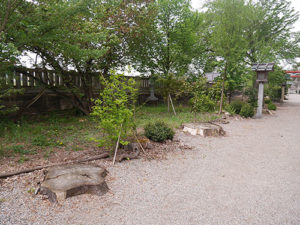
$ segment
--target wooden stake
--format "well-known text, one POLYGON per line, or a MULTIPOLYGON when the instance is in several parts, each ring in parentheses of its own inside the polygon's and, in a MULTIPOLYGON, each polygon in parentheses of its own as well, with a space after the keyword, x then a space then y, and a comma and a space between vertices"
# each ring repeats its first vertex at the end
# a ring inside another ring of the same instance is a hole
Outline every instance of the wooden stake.
POLYGON ((137 141, 141 148, 144 153, 145 155, 146 153, 144 149, 137 137, 136 134, 134 134, 137 141))
POLYGON ((117 152, 119 145, 120 138, 122 129, 123 122, 121 125, 119 134, 116 146, 113 160, 113 166, 115 163, 117 152))
POLYGON ((176 116, 176 112, 172 101, 171 95, 169 93, 169 97, 173 111, 175 116, 176 116))
POLYGON ((168 94, 167 100, 168 110, 168 114, 170 111, 170 101, 169 96, 168 94))

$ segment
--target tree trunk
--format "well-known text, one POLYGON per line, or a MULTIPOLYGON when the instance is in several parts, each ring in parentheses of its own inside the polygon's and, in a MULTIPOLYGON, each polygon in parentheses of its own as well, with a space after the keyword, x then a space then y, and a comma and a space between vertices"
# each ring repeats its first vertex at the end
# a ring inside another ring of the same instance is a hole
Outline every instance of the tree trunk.
POLYGON ((222 112, 223 104, 224 94, 224 90, 225 82, 227 74, 227 62, 226 62, 224 70, 224 72, 222 84, 221 95, 220 104, 219 113, 218 112, 219 116, 222 112))

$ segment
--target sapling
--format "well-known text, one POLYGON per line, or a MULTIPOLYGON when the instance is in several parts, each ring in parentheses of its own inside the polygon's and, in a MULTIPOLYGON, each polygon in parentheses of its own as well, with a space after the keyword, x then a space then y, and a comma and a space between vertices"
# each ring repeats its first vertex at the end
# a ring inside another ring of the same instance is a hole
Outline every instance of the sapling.
POLYGON ((96 117, 99 121, 99 127, 102 132, 104 138, 95 140, 99 143, 99 146, 104 146, 113 149, 112 147, 117 144, 116 150, 118 147, 119 143, 123 145, 129 144, 126 140, 127 136, 135 129, 134 114, 137 93, 137 89, 135 87, 135 82, 133 78, 128 79, 123 75, 112 72, 108 78, 100 77, 101 84, 104 88, 100 94, 99 98, 94 101, 95 105, 93 109, 92 115, 96 117))

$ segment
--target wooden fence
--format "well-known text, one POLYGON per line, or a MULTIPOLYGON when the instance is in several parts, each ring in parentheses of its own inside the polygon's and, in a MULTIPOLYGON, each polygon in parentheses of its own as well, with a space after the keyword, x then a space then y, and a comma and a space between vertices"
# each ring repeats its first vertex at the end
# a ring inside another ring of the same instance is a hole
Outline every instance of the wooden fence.
MULTIPOLYGON (((12 76, 6 76, 6 83, 11 84, 16 88, 28 88, 33 89, 42 85, 40 84, 45 84, 50 87, 56 87, 65 86, 64 80, 72 80, 72 84, 78 88, 82 87, 82 75, 76 72, 71 71, 67 74, 62 75, 53 70, 31 69, 20 68, 16 68, 16 69, 12 76)), ((148 92, 149 86, 149 78, 133 77, 136 81, 138 88, 144 92, 148 92)), ((99 74, 97 73, 93 73, 92 80, 92 86, 95 90, 100 89, 99 74)))
MULTIPOLYGON (((10 84, 17 89, 21 89, 25 92, 20 95, 11 96, 2 100, 6 106, 12 105, 16 105, 21 109, 27 112, 36 113, 48 111, 69 109, 73 107, 69 100, 73 97, 66 82, 71 82, 72 86, 79 89, 82 88, 83 82, 82 74, 71 71, 63 75, 52 70, 33 69, 21 68, 16 68, 14 72, 11 76, 6 76, 5 79, 6 84, 10 84), (63 92, 65 96, 71 96, 68 98, 63 98, 59 93, 63 92), (54 87, 56 91, 52 91, 54 87)), ((139 99, 141 103, 149 96, 150 92, 149 83, 150 85, 149 78, 134 77, 136 81, 139 92, 139 99)), ((99 73, 92 73, 91 84, 95 96, 99 93, 101 86, 99 80, 99 73)))

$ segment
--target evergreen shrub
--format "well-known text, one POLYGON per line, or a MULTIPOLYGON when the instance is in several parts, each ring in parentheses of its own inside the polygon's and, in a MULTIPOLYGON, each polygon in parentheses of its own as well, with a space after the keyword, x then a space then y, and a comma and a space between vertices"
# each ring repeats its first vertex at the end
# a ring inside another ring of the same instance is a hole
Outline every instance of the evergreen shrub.
POLYGON ((276 105, 271 102, 268 104, 268 109, 271 110, 276 110, 277 109, 276 105))
POLYGON ((247 118, 249 117, 253 117, 254 115, 254 110, 253 106, 252 106, 248 103, 244 103, 241 109, 239 114, 243 117, 247 118))
POLYGON ((174 136, 175 132, 165 123, 161 121, 158 121, 154 123, 149 123, 145 126, 144 131, 145 129, 145 136, 151 140, 157 142, 162 142, 166 140, 172 140, 174 136))
POLYGON ((242 110, 243 105, 248 104, 242 101, 238 100, 236 101, 231 102, 231 103, 230 105, 233 110, 234 110, 236 114, 240 114, 241 108, 242 110))

